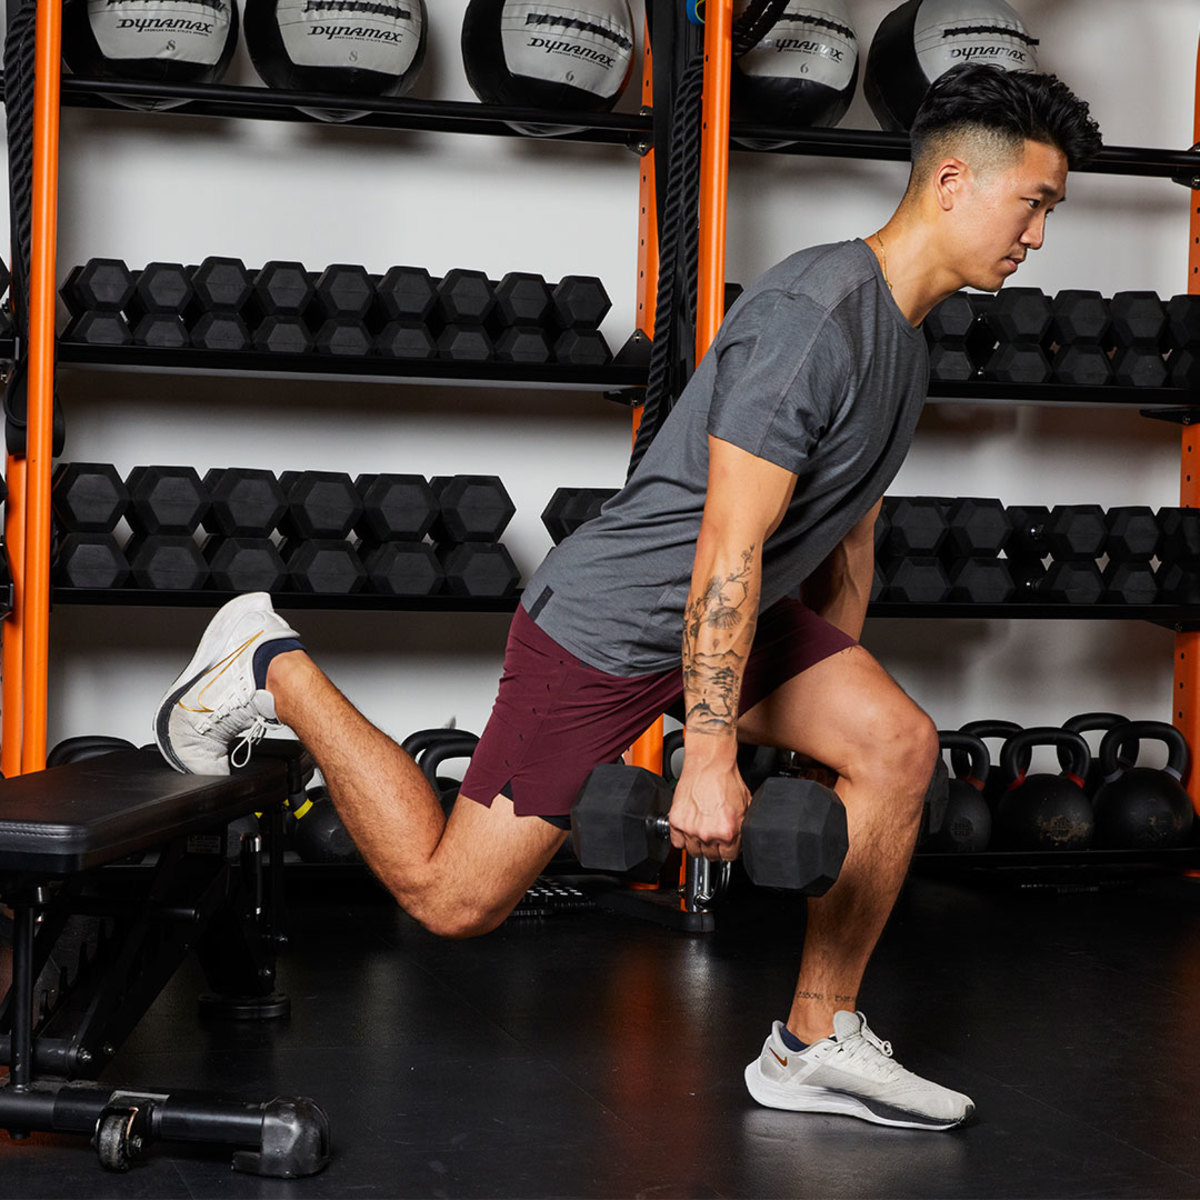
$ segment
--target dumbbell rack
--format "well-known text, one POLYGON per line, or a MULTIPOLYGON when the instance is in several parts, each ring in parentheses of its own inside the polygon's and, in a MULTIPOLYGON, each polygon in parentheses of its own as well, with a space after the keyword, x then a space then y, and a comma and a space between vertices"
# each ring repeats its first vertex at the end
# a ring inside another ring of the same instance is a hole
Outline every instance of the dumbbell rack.
MULTIPOLYGON (((297 376, 578 388, 612 393, 625 404, 646 376, 641 365, 617 363, 603 368, 532 367, 509 364, 415 363, 309 355, 223 354, 219 352, 54 344, 56 152, 60 107, 129 112, 111 98, 172 100, 180 105, 154 114, 156 121, 194 116, 315 123, 302 107, 361 113, 353 127, 523 137, 509 123, 545 122, 544 112, 467 103, 337 97, 250 87, 172 85, 60 78, 58 3, 46 0, 38 9, 38 130, 35 136, 35 244, 31 311, 28 488, 25 459, 8 461, 13 490, 6 526, 17 582, 16 613, 4 626, 4 771, 35 769, 44 761, 48 603, 125 604, 213 605, 224 597, 212 591, 149 595, 126 588, 105 592, 48 587, 50 402, 55 356, 64 366, 162 372, 297 376)), ((787 143, 770 150, 733 145, 737 151, 903 161, 909 157, 906 135, 866 130, 788 130, 754 124, 730 126, 728 107, 729 32, 733 0, 711 0, 707 38, 705 163, 701 224, 706 250, 700 292, 701 322, 697 350, 703 352, 721 313, 729 138, 787 143)), ((1200 709, 1190 697, 1200 689, 1200 641, 1185 642, 1200 629, 1200 615, 1182 606, 956 605, 875 604, 872 616, 1145 619, 1176 628, 1198 667, 1183 690, 1188 707, 1176 717, 1192 744, 1200 745, 1200 709)), ((982 383, 931 385, 930 399, 944 401, 1125 406, 1190 425, 1200 412, 1198 400, 1182 390, 1005 385, 982 383)), ((649 152, 659 120, 642 114, 561 114, 567 131, 550 140, 625 146, 642 156, 642 214, 653 208, 654 155, 649 152)), ((1200 175, 1196 152, 1110 146, 1086 169, 1099 173, 1176 179, 1185 185, 1200 175)), ((436 597, 420 601, 363 595, 344 597, 281 596, 281 606, 446 611, 510 612, 517 602, 436 597)), ((643 218, 639 325, 647 334, 653 331, 653 284, 657 247, 653 220, 643 218)), ((1200 209, 1193 210, 1192 289, 1200 291, 1200 209)), ((642 101, 653 100, 647 48, 642 101)), ((1186 427, 1184 476, 1191 478, 1191 452, 1186 427)), ((1200 504, 1200 488, 1192 487, 1181 503, 1200 504)))

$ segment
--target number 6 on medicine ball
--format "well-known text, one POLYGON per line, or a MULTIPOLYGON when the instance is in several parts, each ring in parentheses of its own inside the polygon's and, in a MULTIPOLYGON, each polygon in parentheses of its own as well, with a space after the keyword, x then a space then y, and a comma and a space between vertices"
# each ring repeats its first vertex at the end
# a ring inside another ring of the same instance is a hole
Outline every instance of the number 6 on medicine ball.
MULTIPOLYGON (((232 0, 116 0, 64 0, 62 16, 62 54, 68 66, 75 75, 108 80, 184 84, 212 84, 224 77, 237 45, 238 11, 232 0)), ((111 99, 129 108, 166 109, 182 104, 184 100, 154 101, 115 96, 111 99)))
MULTIPOLYGON (((633 68, 634 24, 627 0, 469 0, 462 28, 462 51, 468 84, 483 103, 557 111, 594 112, 611 110, 627 84, 633 68)), ((522 130, 536 135, 558 132, 552 128, 522 125, 522 130)))
MULTIPOLYGON (((244 0, 245 42, 255 69, 268 87, 285 90, 315 91, 359 96, 396 97, 410 90, 418 76, 425 57, 427 16, 424 0, 299 0, 244 0)), ((315 114, 333 120, 347 120, 360 114, 319 112, 315 114)))

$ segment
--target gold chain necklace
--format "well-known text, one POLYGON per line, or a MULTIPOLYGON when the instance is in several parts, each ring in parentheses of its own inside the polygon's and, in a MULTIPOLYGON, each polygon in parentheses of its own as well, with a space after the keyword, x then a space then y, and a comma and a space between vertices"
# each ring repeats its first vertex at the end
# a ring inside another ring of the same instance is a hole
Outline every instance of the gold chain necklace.
POLYGON ((874 235, 879 246, 881 259, 881 266, 883 277, 890 291, 894 293, 894 289, 888 276, 886 258, 886 252, 881 238, 878 232, 874 235))

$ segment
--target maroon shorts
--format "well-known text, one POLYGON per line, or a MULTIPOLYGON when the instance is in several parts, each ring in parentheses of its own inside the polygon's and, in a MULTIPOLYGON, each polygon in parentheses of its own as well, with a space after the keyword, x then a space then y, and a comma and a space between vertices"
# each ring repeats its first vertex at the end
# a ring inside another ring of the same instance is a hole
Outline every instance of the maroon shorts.
MULTIPOLYGON (((511 797, 516 814, 553 818, 567 815, 592 768, 601 763, 614 761, 661 715, 680 703, 683 695, 681 668, 629 677, 608 674, 577 659, 541 630, 519 605, 508 636, 504 668, 494 708, 462 783, 461 794, 488 806, 498 793, 511 797)), ((793 677, 826 658, 856 644, 853 639, 796 600, 785 598, 760 614, 754 644, 744 672, 739 712, 747 711, 793 677)))

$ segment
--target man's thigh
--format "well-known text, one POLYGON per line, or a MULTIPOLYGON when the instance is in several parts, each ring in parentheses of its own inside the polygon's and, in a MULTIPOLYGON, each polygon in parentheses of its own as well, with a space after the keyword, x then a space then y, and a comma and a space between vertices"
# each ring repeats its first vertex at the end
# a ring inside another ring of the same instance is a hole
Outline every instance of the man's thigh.
POLYGON ((874 751, 925 720, 923 713, 862 645, 853 644, 786 680, 741 716, 738 729, 740 741, 795 751, 815 759, 843 775, 852 775, 856 765, 874 756, 874 751))
POLYGON ((461 797, 452 810, 433 860, 439 884, 448 896, 469 897, 476 910, 477 928, 458 930, 460 934, 482 932, 499 924, 525 894, 566 839, 566 832, 535 816, 516 816, 511 800, 501 794, 488 807, 461 797))

